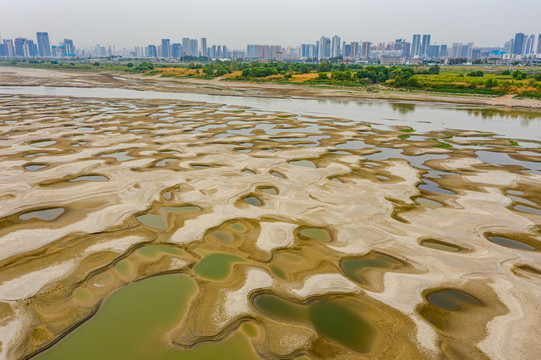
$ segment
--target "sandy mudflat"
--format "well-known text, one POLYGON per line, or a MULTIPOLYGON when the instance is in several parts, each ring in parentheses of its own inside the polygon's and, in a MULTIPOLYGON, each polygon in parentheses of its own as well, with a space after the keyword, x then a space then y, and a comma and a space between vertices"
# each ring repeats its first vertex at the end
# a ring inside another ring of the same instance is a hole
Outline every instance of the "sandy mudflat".
MULTIPOLYGON (((519 146, 486 133, 456 130, 413 132, 400 123, 381 129, 342 119, 312 117, 231 106, 170 100, 105 99, 0 94, 0 356, 11 359, 34 355, 60 339, 46 354, 51 354, 71 338, 65 335, 98 310, 108 296, 134 282, 173 272, 187 273, 198 287, 181 318, 172 328, 159 330, 160 345, 183 352, 212 341, 221 346, 238 333, 249 345, 249 356, 264 358, 304 356, 311 359, 377 358, 532 359, 541 357, 538 341, 539 301, 541 294, 541 143, 521 140, 519 146), (317 307, 326 307, 368 323, 369 345, 361 350, 342 338, 335 323, 326 328, 317 307), (266 309, 256 302, 259 295, 275 301, 266 309)), ((22 69, 0 68, 0 85, 86 86, 238 94, 240 89, 252 95, 335 97, 359 96, 351 91, 227 83, 217 91, 200 82, 179 84, 158 79, 118 80, 107 75, 22 69)), ((507 107, 519 100, 507 98, 507 107)))
POLYGON ((367 91, 362 89, 334 88, 327 86, 317 86, 286 84, 258 83, 239 81, 220 81, 220 79, 206 80, 189 78, 185 79, 175 79, 156 76, 147 76, 128 74, 113 74, 106 72, 100 73, 96 72, 62 71, 24 68, 0 67, 0 86, 34 85, 80 87, 111 87, 144 90, 183 92, 216 95, 244 96, 316 98, 321 99, 373 99, 460 104, 536 110, 541 110, 541 100, 516 98, 512 94, 499 97, 490 97, 472 94, 459 95, 447 94, 437 94, 419 91, 415 92, 379 87, 377 91, 367 91))

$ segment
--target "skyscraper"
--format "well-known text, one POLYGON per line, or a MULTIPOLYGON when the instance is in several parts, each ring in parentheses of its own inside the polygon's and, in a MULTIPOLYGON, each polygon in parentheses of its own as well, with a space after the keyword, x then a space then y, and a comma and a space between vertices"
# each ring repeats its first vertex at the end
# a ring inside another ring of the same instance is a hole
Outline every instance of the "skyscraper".
POLYGON ((191 39, 190 42, 190 48, 191 52, 190 55, 194 57, 199 57, 198 45, 198 41, 195 39, 191 39))
POLYGON ((538 38, 537 53, 537 54, 541 54, 541 34, 539 34, 538 38))
POLYGON ((318 54, 318 58, 322 59, 323 58, 329 58, 331 55, 330 51, 331 45, 331 40, 328 38, 323 36, 320 38, 319 45, 318 54))
POLYGON ((148 45, 146 49, 146 56, 149 57, 157 57, 157 49, 155 45, 148 45))
POLYGON ((424 34, 422 38, 422 42, 420 52, 420 54, 418 54, 422 57, 427 57, 429 48, 430 47, 431 35, 428 34, 424 34))
POLYGON ((527 43, 525 51, 526 56, 534 53, 534 47, 535 37, 536 36, 532 35, 527 38, 527 43))
POLYGON ((170 39, 162 39, 161 52, 161 57, 167 58, 171 57, 171 53, 170 48, 171 47, 170 43, 170 39))
POLYGON ((332 39, 332 44, 331 57, 336 58, 340 56, 340 45, 341 39, 338 35, 334 35, 332 39))
POLYGON ((444 58, 448 57, 448 54, 447 45, 441 45, 440 50, 440 58, 444 58))
POLYGON ((526 37, 524 33, 517 33, 515 36, 514 42, 513 53, 515 55, 522 55, 525 47, 525 39, 526 37))
POLYGON ((420 39, 421 35, 419 34, 414 34, 413 37, 411 48, 411 52, 410 56, 413 57, 418 56, 420 53, 420 39))
POLYGON ((361 54, 361 58, 367 59, 370 58, 371 49, 372 43, 370 42, 364 42, 362 43, 361 54))
POLYGON ((14 42, 15 52, 15 56, 20 57, 24 57, 28 56, 27 41, 27 39, 23 38, 16 38, 14 42))
POLYGON ((182 38, 182 55, 185 56, 189 55, 190 51, 190 39, 188 38, 182 38))
MULTIPOLYGON (((73 40, 69 39, 64 39, 63 45, 64 47, 64 54, 62 55, 69 56, 75 56, 76 54, 75 48, 73 42, 73 40)), ((105 56, 105 53, 104 55, 102 51, 100 54, 101 56, 105 56)))
POLYGON ((181 45, 180 43, 173 43, 172 46, 172 57, 175 58, 179 58, 182 56, 182 52, 181 45))
POLYGON ((37 39, 39 52, 39 56, 42 57, 50 57, 51 55, 51 51, 49 39, 48 34, 47 32, 37 32, 37 39))
POLYGON ((201 56, 208 56, 207 41, 207 39, 205 38, 201 38, 201 56))

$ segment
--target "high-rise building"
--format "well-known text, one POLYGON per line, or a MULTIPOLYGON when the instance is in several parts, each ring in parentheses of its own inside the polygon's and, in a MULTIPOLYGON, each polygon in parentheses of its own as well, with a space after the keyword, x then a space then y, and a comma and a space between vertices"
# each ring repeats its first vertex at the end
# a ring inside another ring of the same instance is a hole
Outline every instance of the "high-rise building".
POLYGON ((511 54, 513 50, 512 43, 511 41, 506 41, 502 49, 503 52, 509 54, 511 54))
POLYGON ((414 34, 413 37, 411 48, 410 57, 420 56, 420 41, 421 35, 419 34, 414 34))
POLYGON ((157 49, 155 45, 148 45, 146 49, 146 54, 144 54, 148 57, 157 57, 157 49))
POLYGON ((35 57, 39 56, 39 53, 37 44, 34 43, 33 40, 27 40, 27 50, 28 54, 27 56, 35 57))
POLYGON ((171 57, 171 53, 170 48, 171 48, 170 43, 170 39, 162 39, 161 42, 161 57, 167 58, 171 57))
POLYGON ((47 32, 37 32, 37 39, 39 52, 39 56, 42 57, 50 57, 51 55, 51 51, 49 39, 48 34, 47 32))
POLYGON ((322 59, 323 58, 329 58, 331 55, 331 39, 323 36, 320 38, 319 45, 318 54, 318 58, 322 59))
POLYGON ((173 43, 172 46, 172 57, 175 58, 180 58, 182 55, 182 51, 181 44, 179 43, 173 43))
POLYGON ((541 54, 541 34, 539 34, 538 38, 537 53, 537 54, 541 54))
POLYGON ((440 50, 440 58, 447 58, 448 56, 448 54, 447 45, 441 45, 440 50))
POLYGON ((515 36, 513 50, 513 54, 516 55, 522 55, 524 52, 526 35, 522 33, 517 33, 515 36))
POLYGON ((338 35, 334 35, 332 39, 331 57, 334 58, 336 58, 340 56, 340 47, 341 39, 338 35))
POLYGON ((27 39, 23 38, 16 38, 14 42, 15 52, 15 56, 20 57, 24 57, 28 56, 27 39))
MULTIPOLYGON (((256 45, 247 45, 247 58, 256 58, 256 45)), ((214 45, 213 47, 213 52, 215 52, 214 48, 216 47, 214 45)), ((214 53, 213 56, 214 57, 215 57, 214 53)))
POLYGON ((418 54, 422 57, 427 57, 429 48, 430 47, 431 35, 428 34, 424 34, 422 38, 422 42, 420 52, 420 54, 418 54))
POLYGON ((205 56, 204 57, 208 56, 207 41, 207 39, 205 38, 201 38, 201 56, 205 56))
POLYGON ((189 55, 190 51, 190 39, 188 38, 182 38, 182 55, 185 56, 189 55))
POLYGON ((4 39, 2 40, 4 52, 4 56, 11 57, 15 56, 15 54, 13 40, 9 39, 4 39))
POLYGON ((434 59, 440 58, 441 47, 438 45, 430 45, 427 52, 427 57, 434 59))
POLYGON ((527 38, 527 42, 525 52, 526 55, 529 55, 534 53, 534 47, 535 37, 536 36, 532 35, 527 38))
POLYGON ((364 42, 362 43, 361 54, 361 58, 368 59, 370 58, 371 49, 372 43, 370 42, 364 42))
POLYGON ((198 45, 198 41, 195 39, 190 39, 190 55, 194 57, 199 57, 198 45))
MULTIPOLYGON (((75 56, 76 54, 75 48, 73 42, 73 40, 69 39, 64 39, 63 43, 64 51, 63 55, 66 56, 75 56)), ((101 51, 102 50, 100 46, 100 53, 99 52, 98 56, 106 56, 105 51, 101 51)))

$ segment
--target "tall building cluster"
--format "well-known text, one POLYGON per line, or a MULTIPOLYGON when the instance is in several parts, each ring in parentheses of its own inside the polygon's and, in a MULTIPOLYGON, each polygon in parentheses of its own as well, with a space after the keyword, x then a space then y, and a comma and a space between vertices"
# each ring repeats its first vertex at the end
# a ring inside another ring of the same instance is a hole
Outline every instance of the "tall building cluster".
POLYGON ((450 58, 460 58, 470 60, 493 58, 500 59, 526 59, 541 58, 541 35, 529 35, 518 33, 501 47, 474 47, 474 43, 453 43, 450 48, 445 44, 433 43, 431 34, 413 34, 411 41, 400 39, 384 43, 375 43, 368 41, 357 41, 347 42, 337 35, 330 37, 322 36, 314 43, 308 43, 292 46, 250 44, 243 50, 231 50, 225 45, 209 45, 206 38, 196 39, 185 37, 176 42, 169 39, 161 39, 161 43, 131 48, 118 49, 114 46, 102 46, 98 44, 89 48, 76 48, 72 39, 67 39, 55 44, 51 42, 47 32, 37 32, 36 37, 37 41, 20 37, 15 39, 0 39, 0 57, 31 58, 68 58, 72 57, 87 58, 116 57, 176 59, 186 57, 201 57, 231 59, 290 60, 317 60, 339 58, 349 61, 373 61, 378 60, 382 63, 402 63, 406 61, 443 60, 450 58))
POLYGON ((518 56, 525 56, 537 54, 541 54, 541 33, 539 36, 537 43, 537 49, 534 47, 536 39, 535 40, 535 35, 527 35, 523 33, 517 33, 514 38, 505 43, 504 47, 504 51, 513 55, 518 56))

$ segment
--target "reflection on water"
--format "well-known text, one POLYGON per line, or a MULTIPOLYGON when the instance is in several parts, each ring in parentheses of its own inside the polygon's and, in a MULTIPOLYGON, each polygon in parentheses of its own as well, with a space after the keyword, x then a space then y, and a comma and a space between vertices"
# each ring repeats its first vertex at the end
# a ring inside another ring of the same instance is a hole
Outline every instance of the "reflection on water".
POLYGON ((338 117, 360 122, 370 122, 378 124, 395 126, 397 121, 402 121, 408 119, 410 123, 414 123, 417 131, 438 131, 450 128, 480 131, 486 131, 488 123, 491 132, 513 138, 522 139, 541 140, 541 117, 539 113, 513 110, 486 109, 469 106, 459 106, 422 103, 417 104, 368 100, 340 101, 282 98, 272 98, 237 96, 223 96, 189 93, 175 93, 108 88, 80 88, 28 86, 16 87, 0 87, 0 93, 7 94, 20 94, 106 98, 147 99, 170 99, 216 103, 225 103, 229 105, 246 106, 268 111, 278 111, 324 117, 338 117), (399 119, 392 119, 395 115, 399 119))

